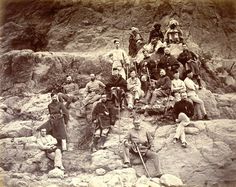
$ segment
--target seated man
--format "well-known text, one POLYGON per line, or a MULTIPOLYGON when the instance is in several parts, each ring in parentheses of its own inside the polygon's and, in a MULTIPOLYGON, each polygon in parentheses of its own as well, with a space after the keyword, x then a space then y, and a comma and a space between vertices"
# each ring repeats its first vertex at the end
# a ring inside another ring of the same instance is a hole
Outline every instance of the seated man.
POLYGON ((163 43, 164 36, 161 30, 161 25, 157 23, 155 23, 152 30, 150 31, 148 43, 151 43, 151 41, 154 45, 154 49, 156 45, 158 40, 161 40, 163 43))
POLYGON ((70 108, 69 107, 70 104, 78 99, 75 95, 77 95, 79 90, 78 85, 72 81, 72 77, 68 75, 67 74, 66 81, 62 86, 63 90, 63 91, 58 93, 58 97, 59 101, 63 103, 65 101, 67 102, 65 106, 66 108, 70 108))
POLYGON ((186 92, 182 92, 181 95, 181 100, 176 102, 174 106, 174 119, 177 119, 180 113, 184 113, 185 114, 190 118, 194 115, 194 108, 193 104, 190 99, 187 98, 187 94, 186 92))
POLYGON ((160 72, 160 76, 161 76, 159 80, 155 83, 155 88, 153 89, 149 89, 149 90, 146 96, 145 101, 146 99, 146 104, 148 104, 149 104, 149 102, 152 107, 156 101, 157 97, 167 97, 170 93, 171 86, 171 82, 170 78, 166 75, 166 71, 163 69, 161 69, 160 72), (149 101, 150 99, 150 103, 149 101))
POLYGON ((108 83, 106 85, 106 91, 111 94, 111 99, 117 107, 120 106, 121 108, 122 104, 122 101, 125 96, 125 92, 127 91, 127 81, 120 75, 118 70, 117 68, 113 68, 113 74, 110 79, 108 83))
POLYGON ((87 83, 86 87, 85 88, 85 97, 83 101, 83 107, 85 107, 89 104, 93 104, 93 103, 101 98, 101 88, 105 88, 105 83, 104 85, 101 81, 97 80, 96 81, 96 77, 95 74, 91 74, 90 77, 91 81, 87 83))
POLYGON ((57 148, 57 140, 53 137, 51 135, 47 135, 46 133, 46 129, 44 128, 42 128, 40 133, 40 137, 37 140, 37 144, 38 144, 40 149, 46 152, 47 157, 52 160, 54 160, 54 165, 55 169, 56 167, 60 169, 64 170, 64 168, 62 164, 62 155, 61 150, 57 148))
POLYGON ((100 148, 104 148, 104 144, 106 140, 106 138, 109 132, 111 125, 111 113, 109 110, 107 102, 107 97, 106 95, 102 95, 101 99, 95 106, 92 112, 92 120, 95 125, 95 131, 93 141, 93 147, 95 151, 99 148, 98 147, 97 145, 100 138, 101 146, 100 148))
POLYGON ((172 54, 171 56, 170 50, 169 48, 165 48, 164 50, 164 54, 160 59, 159 64, 158 62, 158 67, 161 68, 165 69, 168 76, 171 78, 173 77, 173 72, 179 69, 180 68, 180 64, 177 60, 172 54))
POLYGON ((197 56, 192 51, 188 50, 187 46, 185 45, 183 45, 183 52, 179 54, 179 55, 177 59, 177 60, 183 64, 185 71, 187 70, 191 70, 193 73, 194 78, 196 78, 198 84, 201 89, 202 84, 201 86, 200 69, 200 65, 201 67, 200 61, 199 61, 197 56))
POLYGON ((186 92, 186 88, 185 84, 179 77, 179 72, 176 70, 173 75, 174 77, 174 78, 171 82, 171 90, 172 94, 175 94, 176 92, 179 93, 186 92))
MULTIPOLYGON (((199 88, 198 85, 196 85, 192 79, 193 75, 192 71, 191 70, 187 70, 186 73, 187 77, 185 78, 184 82, 186 86, 187 92, 188 97, 194 102, 192 103, 196 103, 200 105, 200 107, 201 111, 200 111, 203 115, 203 119, 206 120, 210 119, 208 118, 204 104, 204 103, 198 96, 196 92, 198 89, 199 88)), ((201 116, 201 114, 198 114, 198 116, 201 116)))
POLYGON ((136 77, 136 73, 135 70, 131 70, 130 74, 130 78, 127 81, 127 86, 128 94, 127 92, 128 107, 129 109, 133 109, 133 107, 135 103, 135 101, 138 101, 144 94, 141 88, 141 83, 138 77, 136 77))
POLYGON ((173 143, 176 143, 180 138, 181 144, 182 142, 182 147, 186 148, 187 147, 187 143, 185 137, 185 127, 189 125, 190 124, 190 120, 186 114, 182 113, 181 112, 178 116, 178 119, 176 119, 176 122, 179 122, 178 126, 177 124, 176 134, 175 134, 173 143))
POLYGON ((178 21, 175 20, 175 19, 171 19, 173 20, 170 20, 169 25, 169 27, 165 34, 165 42, 166 40, 167 44, 174 43, 182 43, 183 41, 183 33, 181 29, 180 30, 178 21))
POLYGON ((139 149, 142 156, 147 157, 147 158, 152 160, 155 168, 156 170, 156 176, 159 176, 160 178, 161 173, 158 156, 154 151, 153 138, 150 132, 147 131, 147 130, 140 126, 140 121, 139 121, 136 119, 134 119, 133 124, 134 124, 134 128, 130 129, 128 133, 125 137, 124 142, 123 154, 124 160, 124 167, 128 167, 131 166, 130 157, 130 152, 138 155, 138 151, 136 147, 137 145, 139 149))

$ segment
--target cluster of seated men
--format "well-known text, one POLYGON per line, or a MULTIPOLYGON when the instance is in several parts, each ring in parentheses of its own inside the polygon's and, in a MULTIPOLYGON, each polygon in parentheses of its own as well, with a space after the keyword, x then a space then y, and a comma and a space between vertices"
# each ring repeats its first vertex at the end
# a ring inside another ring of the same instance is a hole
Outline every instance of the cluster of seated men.
MULTIPOLYGON (((168 45, 174 43, 183 43, 182 31, 178 28, 179 24, 176 20, 171 20, 167 31, 165 35, 162 34, 160 24, 155 24, 153 29, 150 33, 148 44, 152 46, 151 51, 142 47, 143 42, 143 38, 137 28, 132 27, 131 32, 129 50, 129 57, 124 50, 120 48, 120 43, 119 39, 114 39, 114 49, 109 53, 108 58, 109 62, 112 63, 111 76, 109 80, 106 84, 96 78, 95 74, 90 74, 90 80, 86 85, 80 110, 83 112, 88 105, 92 105, 92 123, 94 124, 93 151, 105 148, 104 144, 111 127, 115 123, 114 112, 114 107, 121 111, 126 105, 129 111, 135 108, 136 103, 143 102, 151 108, 160 98, 174 96, 175 100, 174 111, 174 120, 179 123, 174 140, 175 142, 180 139, 183 147, 187 145, 184 132, 184 127, 188 125, 194 113, 194 107, 197 107, 198 116, 202 116, 206 121, 208 118, 204 103, 197 95, 197 90, 202 88, 199 73, 200 64, 198 58, 192 51, 188 50, 186 44, 182 44, 183 52, 179 54, 177 59, 172 55, 168 45), (133 60, 141 49, 143 57, 139 62, 133 60), (181 66, 184 68, 184 72, 179 71, 181 66), (158 45, 164 41, 167 45, 158 45), (194 83, 196 79, 198 84, 194 83)), ((68 75, 65 82, 62 86, 62 89, 51 94, 52 101, 48 106, 50 117, 47 125, 41 127, 41 136, 38 141, 41 149, 45 150, 49 158, 55 157, 55 167, 63 169, 61 158, 61 152, 67 149, 66 140, 66 125, 68 124, 69 118, 68 110, 71 103, 78 100, 79 89, 77 84, 73 82, 72 77, 68 75), (51 131, 52 136, 46 135, 46 131, 51 131), (59 146, 59 150, 55 145, 59 146)), ((137 143, 143 155, 147 156, 154 160, 154 165, 159 176, 161 172, 157 155, 153 150, 152 137, 147 133, 143 133, 145 137, 138 137, 139 131, 144 131, 140 126, 140 122, 134 119, 134 128, 130 130, 124 141, 124 161, 125 167, 130 167, 129 151, 137 153, 137 148, 132 146, 133 141, 137 143)))

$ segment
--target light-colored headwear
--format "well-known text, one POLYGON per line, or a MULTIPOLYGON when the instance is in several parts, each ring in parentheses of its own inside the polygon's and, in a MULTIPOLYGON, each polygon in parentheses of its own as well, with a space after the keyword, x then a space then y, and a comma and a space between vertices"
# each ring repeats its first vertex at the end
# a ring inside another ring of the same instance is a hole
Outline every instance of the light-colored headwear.
POLYGON ((131 27, 131 31, 133 32, 136 31, 134 32, 139 32, 139 29, 135 27, 131 27))

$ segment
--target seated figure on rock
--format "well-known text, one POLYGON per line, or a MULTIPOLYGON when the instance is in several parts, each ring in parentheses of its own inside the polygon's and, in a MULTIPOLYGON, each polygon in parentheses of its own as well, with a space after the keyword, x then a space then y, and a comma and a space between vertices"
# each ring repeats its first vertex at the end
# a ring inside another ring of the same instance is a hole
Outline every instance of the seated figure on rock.
POLYGON ((134 104, 138 101, 139 101, 139 100, 144 94, 143 90, 141 88, 141 83, 139 79, 136 75, 136 74, 135 70, 131 70, 130 74, 130 78, 127 81, 127 91, 128 89, 127 96, 128 108, 131 109, 133 109, 134 104))
POLYGON ((100 99, 101 97, 102 92, 102 88, 105 88, 105 84, 104 84, 99 80, 97 80, 95 74, 90 74, 90 80, 91 78, 90 82, 87 83, 85 89, 85 97, 82 103, 83 103, 82 109, 83 107, 84 109, 87 105, 92 104, 96 101, 100 99))
POLYGON ((148 91, 145 99, 148 106, 149 102, 152 107, 155 103, 158 97, 165 97, 169 96, 171 88, 171 82, 170 78, 166 75, 166 71, 163 69, 161 69, 160 72, 160 79, 155 82, 155 86, 148 90, 148 91))
POLYGON ((141 34, 140 33, 139 29, 135 27, 133 27, 132 26, 130 35, 129 40, 129 56, 133 58, 136 57, 137 54, 140 49, 142 48, 143 44, 143 38, 141 34))
POLYGON ((110 109, 107 102, 107 97, 106 95, 102 95, 101 99, 96 104, 93 109, 92 114, 92 120, 95 126, 95 129, 93 137, 93 151, 95 151, 99 148, 104 148, 104 144, 106 140, 106 138, 108 134, 112 123, 111 118, 112 112, 108 109, 110 109), (101 146, 99 147, 98 148, 98 143, 100 139, 100 141, 101 146))
POLYGON ((185 70, 185 71, 190 70, 193 72, 193 77, 196 79, 200 89, 201 89, 202 85, 201 83, 200 72, 200 68, 201 64, 199 60, 198 59, 197 55, 193 53, 193 52, 188 49, 187 45, 183 45, 183 52, 179 54, 177 60, 182 63, 185 70))
POLYGON ((69 108, 69 107, 71 103, 76 101, 77 99, 78 101, 78 97, 76 95, 78 94, 79 90, 78 85, 75 83, 73 81, 71 76, 67 75, 65 83, 62 86, 63 90, 61 90, 63 91, 58 93, 58 97, 59 101, 63 103, 65 100, 66 102, 66 103, 65 107, 68 108, 69 108))
POLYGON ((107 84, 106 85, 106 90, 110 95, 110 99, 112 100, 116 107, 121 107, 122 109, 122 101, 123 101, 125 97, 125 93, 127 90, 127 81, 119 74, 119 70, 117 68, 113 68, 113 74, 110 78, 107 84))
MULTIPOLYGON (((187 76, 184 81, 184 82, 186 86, 187 94, 189 98, 190 99, 192 100, 194 104, 195 104, 195 103, 200 105, 200 109, 201 109, 200 111, 203 115, 203 119, 206 120, 210 119, 208 118, 206 110, 204 104, 203 100, 202 100, 198 97, 197 93, 198 87, 199 89, 198 85, 196 85, 192 79, 193 75, 193 72, 191 70, 187 70, 186 72, 186 76, 187 76)), ((198 116, 201 116, 201 114, 198 114, 198 116)))
POLYGON ((185 84, 179 77, 179 72, 176 70, 173 75, 174 78, 171 82, 171 91, 173 95, 176 93, 181 93, 186 92, 186 88, 185 84))
POLYGON ((194 107, 192 102, 189 98, 188 100, 187 94, 186 92, 182 92, 181 95, 181 100, 177 101, 174 105, 174 119, 176 120, 178 117, 180 113, 182 113, 186 114, 189 118, 193 117, 194 113, 194 107))
POLYGON ((62 153, 60 149, 58 148, 57 147, 57 140, 52 136, 47 134, 46 129, 44 128, 42 128, 40 132, 40 136, 37 139, 37 144, 38 144, 40 149, 44 151, 45 151, 46 155, 49 159, 54 160, 54 167, 59 169, 64 170, 64 168, 62 162, 62 153))
POLYGON ((155 23, 152 30, 150 31, 148 43, 151 43, 153 45, 153 49, 155 49, 158 42, 159 41, 163 42, 164 38, 164 36, 161 30, 161 24, 157 23, 155 23))
POLYGON ((173 18, 169 21, 169 23, 168 28, 166 32, 164 37, 166 42, 167 42, 167 44, 175 43, 179 44, 177 43, 183 43, 183 33, 181 29, 180 30, 178 21, 173 18))
POLYGON ((140 151, 141 155, 146 158, 152 160, 155 168, 156 170, 156 176, 160 177, 162 173, 161 172, 158 155, 154 151, 153 137, 152 137, 151 133, 146 130, 145 128, 141 127, 140 122, 138 119, 134 119, 133 123, 134 127, 133 128, 129 130, 128 134, 125 136, 124 141, 123 151, 124 167, 129 167, 131 166, 130 153, 134 154, 139 155, 138 151, 140 151))

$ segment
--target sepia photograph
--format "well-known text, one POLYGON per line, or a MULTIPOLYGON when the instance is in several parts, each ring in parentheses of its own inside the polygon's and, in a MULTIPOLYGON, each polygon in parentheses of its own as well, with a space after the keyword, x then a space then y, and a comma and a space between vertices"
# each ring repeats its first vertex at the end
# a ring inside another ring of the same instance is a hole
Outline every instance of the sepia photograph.
POLYGON ((0 0, 0 187, 236 187, 236 0, 0 0))

